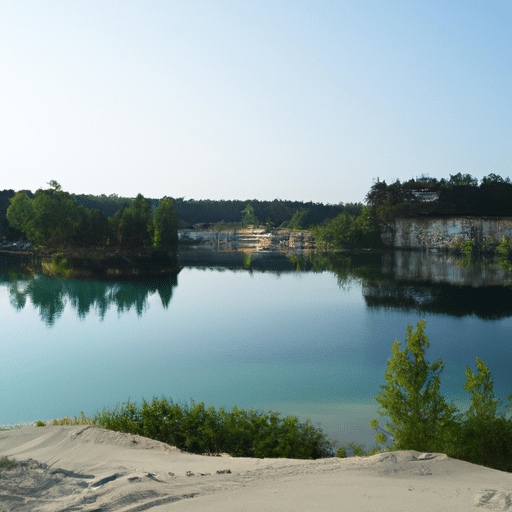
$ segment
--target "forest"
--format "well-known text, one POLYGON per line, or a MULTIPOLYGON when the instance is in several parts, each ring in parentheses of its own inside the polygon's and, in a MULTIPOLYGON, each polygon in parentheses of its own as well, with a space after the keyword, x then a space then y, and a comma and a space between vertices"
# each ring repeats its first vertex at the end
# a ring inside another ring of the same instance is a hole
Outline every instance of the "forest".
MULTIPOLYGON (((244 220, 246 209, 250 208, 254 224, 261 224, 271 228, 282 226, 288 226, 297 229, 306 229, 333 219, 343 212, 354 217, 362 212, 363 205, 359 203, 339 204, 335 205, 319 203, 275 199, 271 201, 251 200, 200 200, 177 198, 172 200, 180 228, 192 227, 196 225, 221 227, 231 225, 238 225, 244 220)), ((121 223, 121 219, 127 209, 132 208, 133 198, 118 197, 116 194, 95 196, 70 194, 59 189, 54 191, 51 186, 46 191, 40 190, 34 194, 30 191, 18 191, 32 202, 38 196, 36 203, 42 202, 45 196, 51 196, 65 202, 72 211, 69 222, 62 218, 64 232, 74 233, 69 241, 88 245, 108 243, 128 244, 130 237, 123 232, 126 222, 121 223), (77 227, 77 215, 81 220, 77 227), (70 200, 74 202, 76 207, 72 207, 70 200)), ((17 240, 24 236, 21 229, 7 219, 7 210, 17 193, 13 190, 2 190, 0 194, 0 237, 9 240, 17 240)), ((143 198, 150 212, 156 211, 161 203, 161 199, 143 198)), ((40 237, 36 236, 33 240, 37 243, 40 237)), ((55 241, 58 237, 57 233, 53 233, 55 241)), ((142 238, 143 229, 139 234, 142 238)))
POLYGON ((143 198, 140 194, 135 199, 103 194, 99 196, 70 194, 62 191, 59 184, 51 180, 49 189, 35 192, 6 190, 0 191, 0 238, 15 240, 25 237, 35 244, 49 239, 54 243, 62 243, 64 234, 67 242, 83 245, 153 246, 158 247, 177 242, 177 228, 197 227, 222 229, 231 226, 264 226, 270 229, 281 227, 299 230, 312 230, 320 250, 332 251, 341 248, 380 247, 380 228, 397 217, 412 216, 512 216, 512 184, 510 179, 491 173, 480 181, 469 174, 459 173, 439 180, 425 176, 402 182, 398 180, 390 184, 376 179, 366 196, 365 203, 328 204, 276 199, 271 201, 255 200, 199 200, 180 198, 164 198, 169 211, 163 216, 164 200, 143 198), (67 216, 30 214, 30 222, 24 226, 19 215, 23 216, 23 209, 29 207, 40 213, 49 198, 60 201, 61 207, 69 209, 67 216), (18 220, 13 213, 10 223, 6 212, 10 206, 11 211, 18 210, 18 220))
POLYGON ((5 212, 9 233, 22 236, 35 246, 48 245, 53 247, 74 246, 78 247, 99 246, 111 246, 129 248, 151 248, 168 250, 176 247, 178 239, 178 219, 172 198, 163 198, 154 209, 146 199, 140 194, 127 205, 122 203, 112 217, 108 217, 106 213, 99 209, 90 209, 81 204, 69 193, 62 190, 60 184, 52 180, 48 189, 38 189, 34 195, 21 191, 9 199, 9 204, 5 212))

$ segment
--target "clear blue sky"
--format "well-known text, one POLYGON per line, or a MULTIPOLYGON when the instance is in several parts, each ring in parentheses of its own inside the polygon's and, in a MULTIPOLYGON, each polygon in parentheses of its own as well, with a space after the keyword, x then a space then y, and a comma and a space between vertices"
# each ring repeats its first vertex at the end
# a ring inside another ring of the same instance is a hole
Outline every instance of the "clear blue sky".
POLYGON ((492 172, 506 177, 512 174, 512 1, 492 0, 344 0, 207 0, 0 0, 0 189, 38 189, 54 178, 68 191, 78 193, 184 197, 198 199, 288 199, 331 203, 363 201, 375 177, 385 181, 404 180, 426 173, 439 179, 462 171, 480 178, 492 172))

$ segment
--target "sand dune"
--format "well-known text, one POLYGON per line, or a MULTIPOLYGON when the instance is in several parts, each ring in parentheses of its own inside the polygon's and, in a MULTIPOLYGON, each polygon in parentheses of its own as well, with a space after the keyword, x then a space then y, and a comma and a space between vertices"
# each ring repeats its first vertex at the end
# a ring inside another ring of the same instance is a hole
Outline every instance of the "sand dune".
POLYGON ((381 454, 365 458, 303 460, 234 458, 229 456, 201 456, 186 453, 162 443, 141 437, 84 426, 54 426, 50 427, 30 427, 0 432, 0 455, 18 460, 17 468, 0 470, 0 511, 41 511, 136 512, 148 510, 152 512, 177 511, 352 511, 377 512, 424 511, 512 510, 512 475, 448 458, 441 454, 426 454, 412 451, 381 454))

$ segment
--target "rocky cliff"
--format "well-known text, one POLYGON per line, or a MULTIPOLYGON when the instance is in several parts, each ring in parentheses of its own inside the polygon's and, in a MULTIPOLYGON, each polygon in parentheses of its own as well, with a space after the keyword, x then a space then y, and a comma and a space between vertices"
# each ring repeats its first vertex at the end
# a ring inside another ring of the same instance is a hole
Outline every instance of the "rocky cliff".
POLYGON ((382 241, 386 246, 398 249, 446 250, 461 242, 472 240, 479 247, 499 244, 503 236, 507 238, 512 238, 512 217, 506 217, 425 217, 423 218, 400 218, 385 227, 382 232, 382 241))

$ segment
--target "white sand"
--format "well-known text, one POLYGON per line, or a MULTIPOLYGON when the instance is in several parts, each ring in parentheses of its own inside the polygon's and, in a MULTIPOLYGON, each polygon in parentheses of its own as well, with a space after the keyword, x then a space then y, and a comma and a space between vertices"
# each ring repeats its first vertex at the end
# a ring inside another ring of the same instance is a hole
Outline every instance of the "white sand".
POLYGON ((512 474, 501 472, 451 459, 441 454, 423 454, 413 451, 382 454, 366 458, 330 459, 307 461, 284 459, 259 459, 203 456, 188 454, 164 444, 137 436, 80 426, 30 427, 0 432, 0 455, 16 459, 19 463, 18 468, 0 471, 0 511, 59 511, 122 512, 207 511, 215 512, 266 511, 337 511, 386 512, 500 510, 512 510, 512 474))

